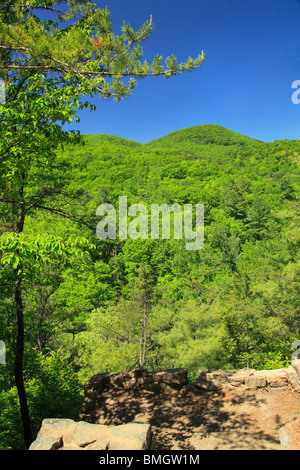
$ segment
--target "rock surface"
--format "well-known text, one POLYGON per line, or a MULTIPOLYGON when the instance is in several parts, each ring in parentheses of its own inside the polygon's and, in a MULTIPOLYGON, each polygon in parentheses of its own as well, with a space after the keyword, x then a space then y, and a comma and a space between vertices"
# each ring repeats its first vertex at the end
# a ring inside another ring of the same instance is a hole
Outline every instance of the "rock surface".
POLYGON ((221 390, 225 386, 229 384, 226 372, 221 370, 210 370, 206 371, 202 370, 199 373, 199 377, 195 380, 193 384, 194 388, 202 390, 210 390, 208 391, 221 390))
POLYGON ((280 428, 279 432, 279 436, 281 444, 282 449, 285 450, 300 450, 300 419, 297 419, 293 421, 280 428))
POLYGON ((292 364, 292 368, 294 371, 298 379, 298 383, 300 384, 300 359, 295 359, 297 360, 292 360, 291 363, 292 364))
POLYGON ((36 439, 31 445, 29 450, 148 450, 153 447, 151 428, 150 424, 136 423, 130 423, 118 426, 111 426, 95 424, 91 424, 86 422, 76 422, 72 420, 60 419, 44 419, 36 439))
POLYGON ((178 369, 169 369, 160 371, 150 372, 146 369, 140 368, 136 368, 123 373, 106 373, 94 375, 85 385, 85 390, 89 397, 95 397, 100 391, 100 393, 110 388, 127 389, 133 389, 142 388, 146 390, 153 391, 170 390, 167 387, 178 390, 187 384, 187 369, 180 368, 178 369))
POLYGON ((196 389, 211 391, 215 391, 235 387, 246 386, 247 389, 255 389, 267 387, 287 387, 291 385, 296 389, 300 390, 300 385, 298 376, 295 367, 288 367, 290 368, 271 370, 263 370, 257 371, 253 369, 245 369, 229 371, 227 370, 199 370, 199 377, 194 381, 193 386, 196 389))
POLYGON ((36 439, 29 450, 134 450, 169 449, 186 441, 187 448, 204 449, 277 449, 300 450, 300 426, 298 398, 300 390, 300 360, 293 360, 291 366, 285 369, 255 371, 254 369, 228 370, 200 370, 198 377, 192 384, 188 384, 187 369, 174 369, 151 372, 145 369, 133 369, 123 373, 108 373, 94 375, 85 385, 85 397, 79 422, 66 419, 45 419, 36 439), (157 438, 155 444, 153 435, 157 438))
POLYGON ((127 390, 136 391, 146 391, 152 393, 160 393, 173 394, 177 392, 187 385, 188 381, 187 373, 187 369, 180 368, 176 369, 170 369, 153 372, 140 368, 136 368, 123 373, 106 373, 94 375, 84 386, 85 398, 80 417, 81 420, 92 422, 96 422, 95 414, 100 407, 111 406, 110 401, 112 397, 127 390))

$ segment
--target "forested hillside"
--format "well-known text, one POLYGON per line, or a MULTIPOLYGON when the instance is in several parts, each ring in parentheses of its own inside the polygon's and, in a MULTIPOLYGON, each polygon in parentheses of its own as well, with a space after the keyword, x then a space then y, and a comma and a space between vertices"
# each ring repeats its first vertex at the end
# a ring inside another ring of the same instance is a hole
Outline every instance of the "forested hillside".
MULTIPOLYGON (((284 367, 290 363, 293 341, 300 339, 299 286, 299 224, 300 141, 260 142, 215 125, 207 125, 183 129, 149 143, 143 144, 103 134, 84 136, 85 146, 70 146, 60 151, 55 167, 50 169, 47 183, 50 197, 47 211, 37 205, 34 212, 28 211, 24 233, 38 244, 39 234, 59 237, 64 248, 70 240, 79 237, 86 247, 79 257, 70 251, 66 260, 59 246, 55 258, 49 257, 45 248, 43 270, 29 255, 24 279, 25 335, 25 376, 31 414, 37 430, 43 417, 78 417, 83 383, 96 373, 112 371, 118 372, 138 365, 149 369, 187 367, 192 380, 199 369, 252 367, 258 369, 284 367), (95 235, 98 218, 95 211, 101 203, 109 203, 118 208, 119 196, 127 196, 129 204, 204 204, 205 234, 204 247, 200 250, 186 250, 185 240, 146 239, 102 240, 95 235)), ((13 370, 16 323, 10 268, 4 265, 0 271, 1 294, 0 317, 1 338, 6 344, 6 366, 0 366, 0 433, 3 446, 17 446, 21 439, 21 429, 13 370)), ((38 194, 39 181, 33 168, 27 196, 38 194)), ((2 222, 1 233, 7 232, 2 222)))

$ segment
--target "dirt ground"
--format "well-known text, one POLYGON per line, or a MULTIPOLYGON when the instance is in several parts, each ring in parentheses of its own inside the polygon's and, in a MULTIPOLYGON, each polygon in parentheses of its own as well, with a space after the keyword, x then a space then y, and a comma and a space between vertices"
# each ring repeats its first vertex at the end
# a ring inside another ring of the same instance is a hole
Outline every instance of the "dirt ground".
POLYGON ((281 450, 278 432, 279 428, 288 422, 300 417, 300 394, 289 388, 270 388, 254 390, 239 387, 232 390, 216 392, 197 392, 187 389, 172 395, 157 395, 147 392, 140 392, 136 395, 132 392, 123 392, 117 397, 108 396, 102 405, 98 423, 119 425, 123 422, 146 422, 151 424, 156 444, 156 449, 161 450, 281 450))

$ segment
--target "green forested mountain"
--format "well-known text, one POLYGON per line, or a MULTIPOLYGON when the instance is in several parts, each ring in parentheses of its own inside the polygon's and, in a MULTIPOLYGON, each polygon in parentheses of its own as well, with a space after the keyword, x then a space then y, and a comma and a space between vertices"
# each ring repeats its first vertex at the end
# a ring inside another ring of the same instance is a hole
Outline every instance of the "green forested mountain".
POLYGON ((238 144, 243 145, 253 145, 261 143, 260 141, 247 137, 217 125, 200 125, 173 132, 172 133, 148 143, 147 146, 156 146, 165 147, 179 145, 193 144, 215 144, 225 146, 238 144))
MULTIPOLYGON (((83 236, 91 245, 78 257, 70 255, 66 264, 59 255, 45 264, 42 271, 28 258, 25 301, 26 319, 26 378, 32 414, 37 430, 43 417, 56 416, 77 417, 82 384, 95 373, 124 370, 138 365, 151 369, 175 367, 187 367, 192 380, 199 369, 252 367, 257 369, 283 367, 290 363, 293 341, 300 339, 299 288, 299 175, 300 149, 298 141, 260 142, 215 125, 206 125, 183 129, 146 144, 101 134, 84 136, 85 145, 65 148, 58 155, 56 166, 49 170, 49 204, 52 212, 40 209, 28 214, 24 232, 30 237, 37 238, 39 233, 59 236, 63 243, 72 237, 83 236), (200 250, 186 250, 185 240, 150 239, 101 240, 95 235, 98 218, 95 211, 100 204, 109 203, 118 208, 119 196, 127 196, 128 204, 142 203, 148 208, 153 204, 204 204, 204 247, 200 250), (62 218, 59 212, 63 211, 71 216, 62 218), (43 406, 46 394, 49 408, 43 406)), ((20 430, 12 370, 16 323, 9 269, 4 267, 0 271, 2 302, 0 308, 0 332, 9 352, 5 369, 1 365, 0 431, 4 445, 18 445, 20 430), (14 424, 14 436, 8 438, 7 423, 14 424)), ((32 170, 31 186, 27 188, 28 194, 36 194, 40 184, 32 170)))

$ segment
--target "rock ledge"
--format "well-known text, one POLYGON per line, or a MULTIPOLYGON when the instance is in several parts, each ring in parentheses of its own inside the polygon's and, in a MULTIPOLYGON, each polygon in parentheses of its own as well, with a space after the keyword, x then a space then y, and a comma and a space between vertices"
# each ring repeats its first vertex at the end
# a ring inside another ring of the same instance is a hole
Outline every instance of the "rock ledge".
POLYGON ((31 445, 29 450, 146 450, 153 449, 154 445, 152 437, 151 427, 149 424, 137 423, 130 423, 117 426, 110 426, 98 424, 91 424, 83 421, 78 422, 68 419, 54 419, 45 419, 35 441, 31 445))

